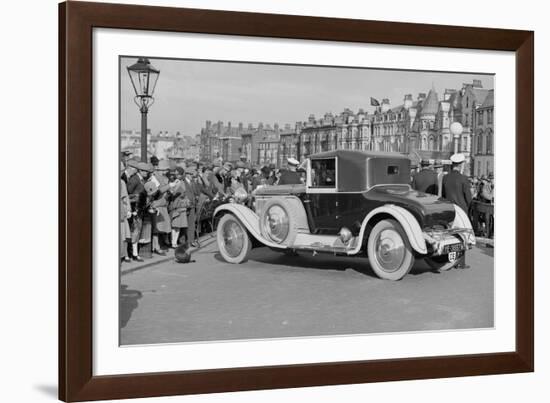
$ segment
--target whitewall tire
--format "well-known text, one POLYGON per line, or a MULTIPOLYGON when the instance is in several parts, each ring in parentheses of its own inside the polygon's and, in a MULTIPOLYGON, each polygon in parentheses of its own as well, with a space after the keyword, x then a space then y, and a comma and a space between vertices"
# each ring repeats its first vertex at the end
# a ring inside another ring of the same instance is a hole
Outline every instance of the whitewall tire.
POLYGON ((246 262, 252 248, 252 242, 249 234, 245 226, 232 214, 227 213, 223 216, 218 223, 217 232, 217 239, 219 251, 225 261, 235 264, 246 262))
POLYGON ((396 281, 402 279, 410 270, 414 264, 415 258, 410 244, 406 234, 400 224, 395 219, 385 219, 377 223, 373 228, 370 233, 367 244, 367 251, 370 265, 377 276, 383 279, 396 281))

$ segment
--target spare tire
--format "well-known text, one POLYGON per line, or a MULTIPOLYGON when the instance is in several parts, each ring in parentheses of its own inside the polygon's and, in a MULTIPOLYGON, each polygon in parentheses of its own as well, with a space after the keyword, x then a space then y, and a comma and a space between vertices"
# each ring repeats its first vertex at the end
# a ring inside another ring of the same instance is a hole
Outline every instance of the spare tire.
POLYGON ((279 198, 274 198, 267 201, 263 207, 260 217, 260 228, 262 236, 271 242, 283 245, 292 246, 297 234, 297 230, 296 226, 297 220, 296 213, 285 199, 279 198))

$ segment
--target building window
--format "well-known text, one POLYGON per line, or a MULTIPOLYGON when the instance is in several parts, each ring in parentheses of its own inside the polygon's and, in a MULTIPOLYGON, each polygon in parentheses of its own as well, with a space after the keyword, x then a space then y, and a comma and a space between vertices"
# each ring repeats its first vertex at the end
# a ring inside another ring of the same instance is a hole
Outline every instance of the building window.
POLYGON ((480 111, 478 114, 478 125, 483 125, 483 111, 480 111))
POLYGON ((488 114, 487 119, 488 124, 492 124, 493 122, 493 110, 488 110, 487 113, 488 114))
POLYGON ((483 135, 480 133, 479 132, 477 139, 477 154, 482 154, 483 150, 483 135))
POLYGON ((493 135, 490 131, 487 135, 487 154, 493 154, 493 135))

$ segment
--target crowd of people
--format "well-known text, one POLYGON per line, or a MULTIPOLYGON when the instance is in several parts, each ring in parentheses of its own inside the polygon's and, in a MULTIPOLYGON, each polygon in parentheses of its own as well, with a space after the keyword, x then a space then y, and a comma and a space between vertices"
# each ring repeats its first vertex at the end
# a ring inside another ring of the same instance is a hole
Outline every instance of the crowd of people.
POLYGON ((303 183, 304 175, 297 160, 293 158, 287 159, 288 169, 278 169, 273 165, 251 166, 243 155, 236 163, 224 162, 220 157, 212 162, 193 161, 176 163, 172 160, 159 160, 153 156, 149 162, 143 162, 129 153, 123 153, 120 168, 121 179, 120 184, 120 231, 121 235, 120 256, 122 262, 143 261, 139 248, 146 244, 151 244, 152 252, 164 256, 167 248, 175 248, 184 242, 191 246, 197 246, 196 236, 198 219, 205 203, 216 201, 220 202, 230 199, 241 187, 248 193, 263 185, 288 184, 303 183))

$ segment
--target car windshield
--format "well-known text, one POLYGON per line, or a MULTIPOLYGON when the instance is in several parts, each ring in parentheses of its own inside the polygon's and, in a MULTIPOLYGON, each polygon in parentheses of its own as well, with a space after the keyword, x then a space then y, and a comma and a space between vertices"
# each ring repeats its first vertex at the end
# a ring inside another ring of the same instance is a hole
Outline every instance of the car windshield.
POLYGON ((312 160, 311 165, 311 171, 312 183, 311 187, 325 187, 334 188, 336 185, 336 174, 335 161, 334 157, 329 159, 322 159, 312 160))

